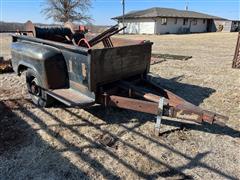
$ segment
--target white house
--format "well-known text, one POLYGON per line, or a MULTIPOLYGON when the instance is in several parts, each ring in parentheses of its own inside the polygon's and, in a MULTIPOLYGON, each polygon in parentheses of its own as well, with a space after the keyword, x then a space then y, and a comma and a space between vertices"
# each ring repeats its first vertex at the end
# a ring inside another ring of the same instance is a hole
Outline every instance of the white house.
POLYGON ((130 34, 170 34, 193 33, 208 32, 213 31, 214 20, 225 20, 222 18, 205 14, 191 11, 180 10, 165 8, 155 8, 157 7, 139 11, 134 11, 127 13, 124 17, 124 21, 122 16, 111 18, 118 21, 121 28, 124 22, 124 26, 126 26, 125 33, 130 34))

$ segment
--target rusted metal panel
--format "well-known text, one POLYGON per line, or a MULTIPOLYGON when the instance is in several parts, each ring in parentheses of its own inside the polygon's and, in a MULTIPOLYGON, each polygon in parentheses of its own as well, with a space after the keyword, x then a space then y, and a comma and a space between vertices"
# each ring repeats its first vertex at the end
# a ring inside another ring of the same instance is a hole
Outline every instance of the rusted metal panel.
POLYGON ((108 97, 108 101, 107 105, 132 110, 146 113, 153 114, 155 114, 154 115, 158 113, 158 105, 155 103, 142 100, 128 98, 119 96, 112 95, 108 97))
POLYGON ((74 106, 85 107, 91 105, 93 105, 95 102, 95 100, 75 90, 71 89, 57 89, 53 90, 48 90, 47 93, 51 96, 60 101, 69 106, 74 106))
POLYGON ((66 50, 62 50, 61 52, 62 52, 64 59, 67 65, 67 68, 69 80, 77 83, 81 84, 86 87, 89 88, 89 82, 90 76, 89 78, 90 72, 90 62, 89 58, 90 58, 88 54, 82 54, 75 52, 70 52, 66 50))
POLYGON ((240 68, 240 33, 239 31, 238 38, 236 46, 235 53, 232 66, 234 68, 240 68))
POLYGON ((95 93, 88 90, 90 89, 85 85, 77 82, 75 82, 71 80, 69 80, 70 84, 70 88, 71 88, 84 94, 90 97, 91 98, 95 99, 95 93))
POLYGON ((104 84, 132 76, 147 73, 149 70, 151 54, 152 43, 146 42, 147 43, 137 45, 118 47, 113 48, 97 49, 91 51, 91 87, 93 90, 96 89, 97 85, 104 84))

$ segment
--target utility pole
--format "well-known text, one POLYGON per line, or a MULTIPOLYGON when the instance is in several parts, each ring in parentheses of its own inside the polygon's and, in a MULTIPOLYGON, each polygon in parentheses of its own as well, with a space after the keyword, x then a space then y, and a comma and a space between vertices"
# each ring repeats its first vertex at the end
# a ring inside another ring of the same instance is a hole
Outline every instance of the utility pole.
POLYGON ((189 4, 188 0, 186 0, 186 5, 185 10, 188 11, 189 7, 188 8, 189 4))
MULTIPOLYGON (((125 25, 125 21, 124 23, 125 19, 124 21, 125 11, 125 0, 122 0, 122 11, 123 13, 122 18, 122 22, 123 28, 125 25)), ((123 31, 123 34, 125 34, 125 28, 123 31)))

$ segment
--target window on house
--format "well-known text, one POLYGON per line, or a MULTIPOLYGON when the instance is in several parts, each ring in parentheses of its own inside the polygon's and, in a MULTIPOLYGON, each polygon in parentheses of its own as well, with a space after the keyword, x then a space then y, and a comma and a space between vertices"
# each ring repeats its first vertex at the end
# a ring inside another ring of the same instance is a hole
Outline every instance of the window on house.
POLYGON ((193 19, 192 23, 193 21, 193 25, 197 25, 197 19, 193 19))
POLYGON ((177 24, 177 20, 179 19, 175 18, 175 22, 173 23, 177 24))
POLYGON ((188 24, 188 20, 189 19, 185 18, 183 20, 183 25, 187 25, 188 24))
POLYGON ((206 20, 204 18, 203 20, 203 24, 205 24, 206 20))
POLYGON ((167 25, 167 18, 161 18, 161 24, 163 25, 167 25))

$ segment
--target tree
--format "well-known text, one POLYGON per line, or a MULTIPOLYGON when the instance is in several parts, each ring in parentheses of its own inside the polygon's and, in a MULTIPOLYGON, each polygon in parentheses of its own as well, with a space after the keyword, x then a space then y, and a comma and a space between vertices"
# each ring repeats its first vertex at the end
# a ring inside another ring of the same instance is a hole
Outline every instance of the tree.
POLYGON ((46 15, 47 19, 53 18, 55 22, 62 22, 64 23, 68 21, 72 22, 76 21, 77 22, 88 22, 92 20, 90 16, 86 14, 88 10, 91 6, 91 0, 46 0, 46 5, 45 3, 44 8, 42 11, 43 14, 46 15))

